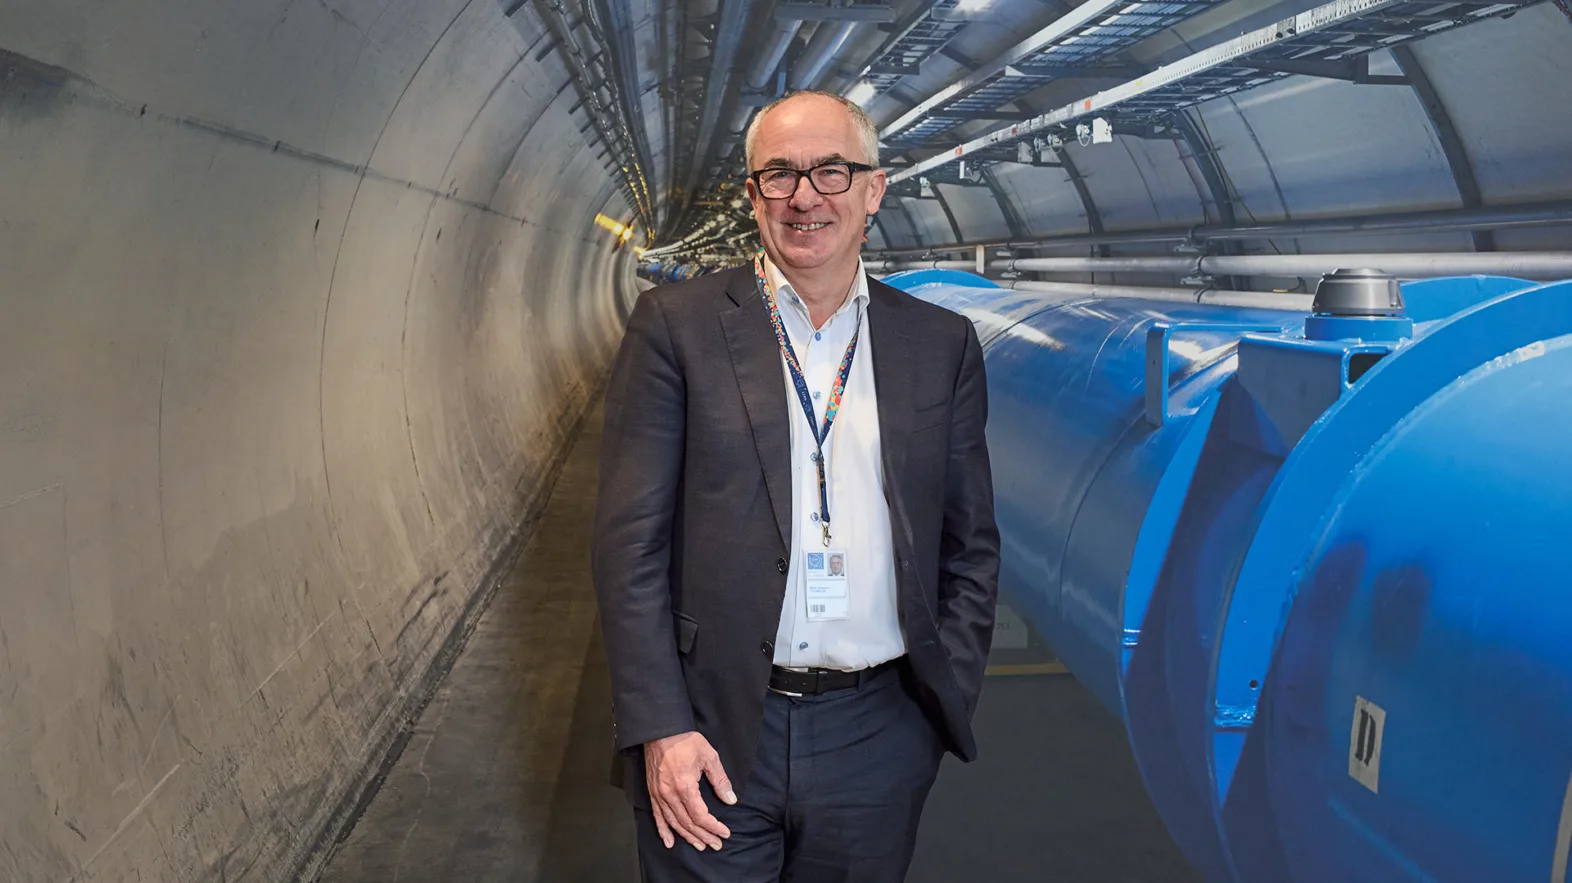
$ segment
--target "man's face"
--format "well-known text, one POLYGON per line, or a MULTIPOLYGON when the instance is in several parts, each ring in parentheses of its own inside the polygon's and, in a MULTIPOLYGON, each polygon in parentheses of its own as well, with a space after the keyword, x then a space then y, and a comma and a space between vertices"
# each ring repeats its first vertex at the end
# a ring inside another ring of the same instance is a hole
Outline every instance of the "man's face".
MULTIPOLYGON (((771 258, 788 269, 813 269, 854 255, 861 249, 867 216, 876 213, 885 190, 885 171, 854 172, 851 189, 844 193, 823 196, 804 175, 792 197, 781 199, 764 199, 752 179, 746 185, 764 245, 771 258)), ((776 107, 759 123, 750 172, 774 166, 806 170, 826 161, 839 160, 867 163, 849 111, 842 105, 826 97, 809 95, 795 98, 776 107)))

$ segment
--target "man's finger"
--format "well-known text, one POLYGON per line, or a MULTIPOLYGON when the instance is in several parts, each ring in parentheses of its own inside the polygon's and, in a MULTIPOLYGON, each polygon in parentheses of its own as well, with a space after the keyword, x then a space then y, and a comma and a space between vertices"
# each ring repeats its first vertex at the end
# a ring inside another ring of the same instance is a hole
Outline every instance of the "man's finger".
POLYGON ((670 825, 693 846, 701 851, 705 848, 705 843, 698 828, 690 817, 679 793, 673 788, 669 794, 664 788, 659 798, 662 802, 670 825))
POLYGON ((705 772, 713 788, 721 800, 729 805, 733 805, 738 801, 728 777, 725 772, 718 756, 713 756, 705 763, 705 772))
POLYGON ((659 800, 652 794, 652 808, 657 830, 666 848, 671 849, 674 844, 674 839, 667 822, 659 800))
POLYGON ((721 845, 717 837, 730 837, 730 830, 710 813, 700 793, 697 782, 696 781, 683 790, 682 797, 688 814, 697 830, 714 849, 720 849, 721 845))

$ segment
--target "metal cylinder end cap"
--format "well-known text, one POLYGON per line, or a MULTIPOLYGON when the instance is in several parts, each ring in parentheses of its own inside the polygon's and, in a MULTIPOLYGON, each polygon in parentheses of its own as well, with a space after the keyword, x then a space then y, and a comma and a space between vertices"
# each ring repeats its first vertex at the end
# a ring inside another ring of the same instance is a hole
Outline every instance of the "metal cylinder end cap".
POLYGON ((1392 317, 1403 316, 1405 311, 1400 285, 1396 278, 1377 269, 1340 269, 1324 275, 1318 284, 1311 311, 1317 315, 1392 317))

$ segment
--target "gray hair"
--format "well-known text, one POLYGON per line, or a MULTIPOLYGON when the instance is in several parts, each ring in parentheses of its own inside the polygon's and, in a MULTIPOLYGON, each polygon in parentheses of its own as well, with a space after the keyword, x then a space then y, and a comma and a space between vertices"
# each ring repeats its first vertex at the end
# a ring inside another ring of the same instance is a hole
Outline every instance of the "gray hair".
POLYGON ((746 131, 745 142, 745 162, 749 171, 753 171, 754 148, 758 129, 765 116, 771 111, 789 100, 807 95, 816 95, 834 100, 846 108, 852 119, 866 163, 877 167, 879 163, 878 129, 864 110, 855 103, 836 93, 818 90, 803 90, 789 93, 765 106, 755 114, 746 131))

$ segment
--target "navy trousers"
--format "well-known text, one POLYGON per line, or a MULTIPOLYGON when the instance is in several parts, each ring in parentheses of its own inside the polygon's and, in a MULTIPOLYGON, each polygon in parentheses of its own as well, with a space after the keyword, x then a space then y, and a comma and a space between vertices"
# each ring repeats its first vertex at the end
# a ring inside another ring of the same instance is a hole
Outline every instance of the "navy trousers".
POLYGON ((642 881, 653 883, 902 883, 909 867, 921 812, 942 760, 944 743, 904 683, 906 676, 899 665, 858 687, 796 698, 768 692, 757 759, 746 783, 736 788, 739 803, 729 806, 717 799, 706 778, 699 789, 712 814, 732 831, 719 851, 696 850, 679 836, 670 850, 661 841, 651 812, 635 809, 642 881))

